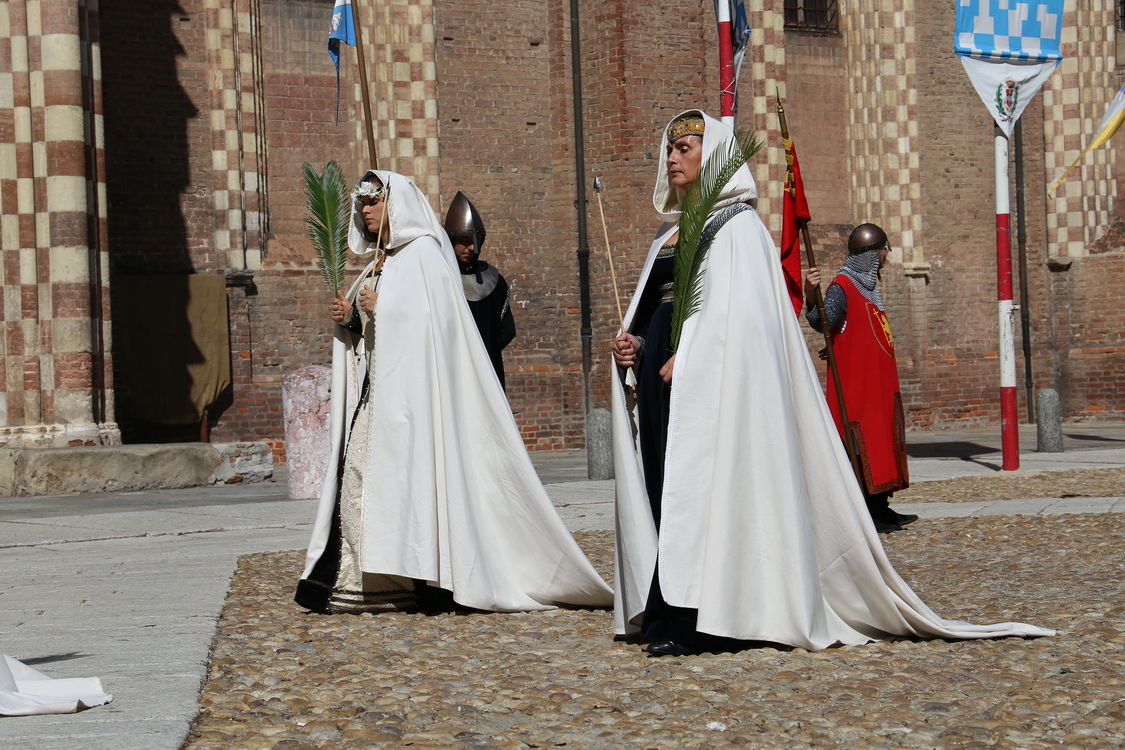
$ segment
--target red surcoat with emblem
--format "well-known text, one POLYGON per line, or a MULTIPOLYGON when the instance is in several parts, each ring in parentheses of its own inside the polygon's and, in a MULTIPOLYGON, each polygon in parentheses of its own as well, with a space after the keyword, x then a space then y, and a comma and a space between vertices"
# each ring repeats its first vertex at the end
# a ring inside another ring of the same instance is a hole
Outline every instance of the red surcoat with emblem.
MULTIPOLYGON (((841 330, 833 335, 834 351, 847 411, 864 476, 865 489, 868 495, 905 489, 909 483, 905 442, 905 424, 892 334, 885 313, 865 298, 847 276, 839 274, 833 282, 845 292, 847 303, 845 319, 841 330)), ((840 434, 843 430, 833 379, 830 375, 827 379, 827 399, 840 434)))

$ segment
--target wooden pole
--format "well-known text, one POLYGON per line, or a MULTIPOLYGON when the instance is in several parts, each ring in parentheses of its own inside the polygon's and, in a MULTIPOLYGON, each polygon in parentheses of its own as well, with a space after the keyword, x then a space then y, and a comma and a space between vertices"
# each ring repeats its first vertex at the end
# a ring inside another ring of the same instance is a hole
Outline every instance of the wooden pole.
MULTIPOLYGON (((848 416, 834 351, 833 338, 827 315, 821 288, 818 283, 814 291, 814 302, 820 317, 828 361, 829 372, 832 378, 843 427, 843 439, 848 457, 861 488, 866 487, 848 416)), ((816 257, 812 245, 807 220, 799 218, 800 228, 809 268, 817 267, 816 257)), ((775 94, 777 101, 777 111, 783 140, 789 140, 785 112, 779 96, 775 94)), ((787 164, 787 185, 791 184, 793 176, 792 164, 787 164)))
POLYGON ((594 189, 597 196, 607 254, 615 296, 616 305, 619 318, 620 331, 625 333, 621 304, 608 235, 607 225, 605 220, 601 194, 602 184, 599 177, 595 177, 594 185, 594 189))
POLYGON ((352 16, 356 41, 357 58, 365 123, 370 165, 370 169, 378 169, 377 151, 373 128, 373 121, 371 111, 369 87, 366 72, 366 67, 360 16, 360 0, 352 0, 353 10, 352 16))

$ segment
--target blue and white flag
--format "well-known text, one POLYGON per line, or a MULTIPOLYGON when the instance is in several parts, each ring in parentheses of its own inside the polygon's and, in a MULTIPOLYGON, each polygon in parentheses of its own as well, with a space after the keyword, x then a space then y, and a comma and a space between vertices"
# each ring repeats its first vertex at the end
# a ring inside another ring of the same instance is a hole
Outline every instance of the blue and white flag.
POLYGON ((717 18, 719 15, 719 2, 726 2, 729 6, 730 10, 732 45, 732 59, 735 107, 737 113, 737 100, 738 82, 741 69, 750 38, 751 32, 744 0, 713 0, 717 18))
POLYGON ((1065 0, 956 0, 954 49, 980 97, 992 114, 998 126, 1010 136, 1016 122, 1030 101, 1054 71, 1062 59, 1060 40, 1065 0))
POLYGON ((742 65, 750 38, 751 30, 748 20, 744 0, 729 0, 731 7, 731 25, 733 56, 734 79, 736 90, 742 65))
POLYGON ((340 58, 339 45, 341 41, 351 46, 356 46, 355 29, 352 14, 352 7, 351 0, 336 0, 330 22, 328 40, 328 51, 338 71, 340 58))

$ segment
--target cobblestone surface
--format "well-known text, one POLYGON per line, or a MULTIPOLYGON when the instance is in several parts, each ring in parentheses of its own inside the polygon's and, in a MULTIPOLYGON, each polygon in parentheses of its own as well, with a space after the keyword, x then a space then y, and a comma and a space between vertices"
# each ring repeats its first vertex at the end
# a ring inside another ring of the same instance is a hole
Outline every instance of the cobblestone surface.
POLYGON ((907 489, 894 493, 892 503, 943 502, 975 502, 983 500, 995 501, 1013 499, 1084 497, 1118 497, 1125 493, 1125 468, 1108 468, 1104 469, 1073 470, 1032 474, 1000 474, 989 476, 973 476, 916 483, 907 489))
MULTIPOLYGON (((770 648, 669 659, 649 658, 636 645, 613 642, 611 612, 562 609, 547 613, 439 615, 397 613, 359 616, 307 614, 291 601, 304 553, 289 552, 242 557, 218 628, 200 716, 186 745, 190 750, 371 747, 453 748, 753 748, 1125 747, 1125 516, 1110 514, 1036 517, 1003 516, 925 521, 882 539, 897 569, 931 607, 944 617, 982 622, 1017 620, 1058 629, 1057 637, 1030 640, 884 642, 817 652, 770 648)), ((608 581, 612 570, 612 535, 606 531, 575 535, 608 581)))

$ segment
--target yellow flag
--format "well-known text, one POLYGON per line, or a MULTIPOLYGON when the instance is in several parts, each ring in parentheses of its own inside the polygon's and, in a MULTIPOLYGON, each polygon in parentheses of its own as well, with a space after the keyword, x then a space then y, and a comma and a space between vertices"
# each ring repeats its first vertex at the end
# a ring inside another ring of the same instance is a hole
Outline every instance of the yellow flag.
POLYGON ((1048 192, 1050 196, 1058 186, 1074 167, 1092 150, 1108 142, 1118 130, 1125 121, 1125 86, 1124 84, 1111 102, 1099 126, 1097 134, 1093 140, 1087 147, 1075 160, 1054 182, 1048 192))

